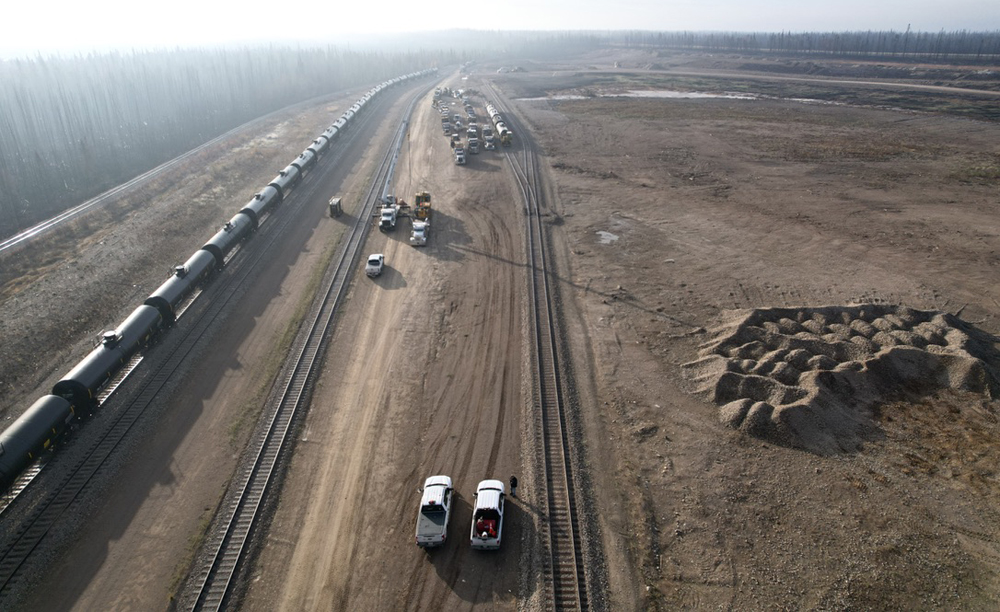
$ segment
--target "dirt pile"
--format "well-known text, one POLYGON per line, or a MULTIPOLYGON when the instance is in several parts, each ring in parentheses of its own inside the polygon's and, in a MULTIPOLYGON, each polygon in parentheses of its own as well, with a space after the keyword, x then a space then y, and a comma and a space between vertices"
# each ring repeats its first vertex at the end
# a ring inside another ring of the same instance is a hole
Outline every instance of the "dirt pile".
POLYGON ((719 406, 721 422, 759 438, 823 455, 857 451, 863 442, 883 438, 873 412, 881 403, 902 397, 924 395, 945 388, 974 392, 993 398, 1000 392, 1000 355, 995 347, 996 337, 975 328, 952 314, 887 305, 861 305, 840 307, 759 309, 732 311, 725 322, 712 332, 712 340, 701 347, 701 359, 683 365, 687 377, 698 382, 698 390, 719 406))

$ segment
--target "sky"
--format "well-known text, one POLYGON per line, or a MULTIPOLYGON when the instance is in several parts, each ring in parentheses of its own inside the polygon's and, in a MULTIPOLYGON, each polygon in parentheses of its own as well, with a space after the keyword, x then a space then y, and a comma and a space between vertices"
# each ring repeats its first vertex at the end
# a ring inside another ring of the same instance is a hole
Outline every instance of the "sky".
POLYGON ((343 44, 356 38, 371 40, 406 32, 437 31, 456 28, 479 30, 596 30, 799 31, 907 30, 935 32, 961 30, 1000 31, 1000 0, 519 0, 476 3, 472 5, 396 0, 349 2, 329 0, 304 0, 280 3, 258 0, 174 0, 155 3, 118 0, 48 0, 43 3, 24 3, 8 22, 0 41, 0 57, 71 55, 92 50, 192 47, 297 40, 310 43, 343 44))

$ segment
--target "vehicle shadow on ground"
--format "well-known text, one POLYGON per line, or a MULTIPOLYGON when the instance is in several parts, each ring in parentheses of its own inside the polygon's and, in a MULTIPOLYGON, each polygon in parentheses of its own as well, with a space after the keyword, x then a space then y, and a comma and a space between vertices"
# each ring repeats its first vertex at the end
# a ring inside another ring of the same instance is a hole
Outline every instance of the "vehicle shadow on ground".
MULTIPOLYGON (((473 242, 465 228, 465 223, 458 218, 436 210, 431 217, 431 226, 427 245, 413 248, 414 256, 422 254, 444 261, 460 262, 466 257, 459 247, 473 242)), ((400 234, 399 239, 408 243, 410 232, 410 223, 404 223, 405 232, 400 234)))
POLYGON ((467 155, 467 159, 466 168, 477 172, 500 172, 503 168, 503 158, 496 155, 497 151, 481 151, 480 153, 467 155))
POLYGON ((389 265, 385 264, 382 272, 379 276, 372 279, 380 288, 387 290, 396 290, 406 288, 408 284, 400 271, 389 265))
POLYGON ((507 497, 505 503, 501 548, 497 550, 473 550, 470 543, 474 497, 467 498, 456 495, 445 547, 426 551, 428 559, 441 579, 461 600, 475 604, 512 602, 517 601, 522 558, 522 543, 537 540, 535 524, 530 513, 520 501, 507 497))

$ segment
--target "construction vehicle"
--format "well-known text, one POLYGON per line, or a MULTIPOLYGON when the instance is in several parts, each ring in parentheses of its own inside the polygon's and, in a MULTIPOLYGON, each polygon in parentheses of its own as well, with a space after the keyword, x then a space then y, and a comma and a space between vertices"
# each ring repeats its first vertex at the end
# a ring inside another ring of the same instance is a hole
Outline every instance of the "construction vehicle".
POLYGON ((427 221, 431 215, 431 195, 426 191, 415 193, 413 208, 413 217, 417 219, 427 221))

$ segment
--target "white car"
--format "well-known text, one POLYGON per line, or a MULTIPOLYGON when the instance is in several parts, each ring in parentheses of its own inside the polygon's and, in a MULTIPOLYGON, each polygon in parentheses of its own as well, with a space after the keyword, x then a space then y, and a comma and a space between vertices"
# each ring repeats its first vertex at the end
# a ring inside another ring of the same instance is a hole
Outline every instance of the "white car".
POLYGON ((480 482, 477 488, 475 504, 471 528, 471 546, 475 549, 499 549, 501 545, 504 509, 505 488, 503 482, 498 480, 485 480, 480 482))
POLYGON ((366 274, 370 277, 374 277, 378 276, 382 273, 384 265, 384 254, 373 254, 368 257, 366 268, 366 274))

